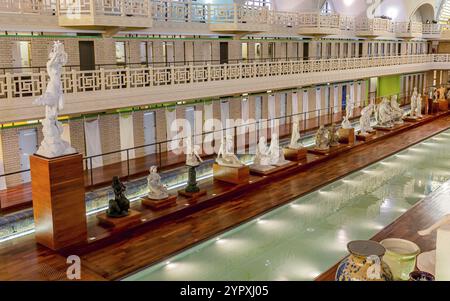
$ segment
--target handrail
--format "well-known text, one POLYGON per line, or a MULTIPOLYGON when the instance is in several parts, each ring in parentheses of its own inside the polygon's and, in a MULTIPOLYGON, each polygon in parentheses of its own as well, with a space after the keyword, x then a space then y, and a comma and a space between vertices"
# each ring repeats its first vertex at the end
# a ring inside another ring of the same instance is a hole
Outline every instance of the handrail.
MULTIPOLYGON (((213 65, 194 65, 182 66, 112 69, 104 69, 88 71, 71 71, 62 73, 63 90, 65 94, 106 91, 124 89, 144 88, 174 85, 179 85, 258 78, 275 77, 289 75, 298 75, 310 73, 339 71, 368 68, 405 65, 411 64, 446 63, 450 63, 450 54, 433 54, 431 55, 414 55, 375 57, 287 61, 265 62, 213 65)), ((42 70, 40 73, 27 73, 17 74, 7 73, 0 76, 0 98, 13 99, 38 96, 43 94, 49 76, 42 70)))

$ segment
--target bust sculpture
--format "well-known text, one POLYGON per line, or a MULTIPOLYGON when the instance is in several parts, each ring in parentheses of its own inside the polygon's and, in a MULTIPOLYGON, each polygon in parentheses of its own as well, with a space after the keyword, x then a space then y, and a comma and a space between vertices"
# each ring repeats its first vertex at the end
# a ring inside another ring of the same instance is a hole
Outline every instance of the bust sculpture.
POLYGON ((301 139, 299 127, 299 123, 296 121, 294 121, 292 127, 293 125, 291 139, 289 146, 290 149, 297 150, 303 148, 303 146, 301 142, 300 141, 301 139))
POLYGON ((129 214, 130 204, 129 200, 125 196, 124 192, 126 191, 126 187, 122 183, 116 175, 113 179, 112 187, 114 191, 115 198, 109 201, 109 207, 107 211, 107 217, 118 218, 126 216, 129 214))
POLYGON ((273 165, 277 165, 285 163, 286 159, 285 161, 284 153, 282 149, 279 144, 279 139, 277 134, 273 133, 271 138, 271 142, 269 148, 268 154, 270 158, 270 164, 273 165))
POLYGON ((192 167, 196 167, 200 165, 203 161, 200 156, 197 149, 197 146, 194 145, 191 136, 186 137, 186 165, 192 167))
POLYGON ((258 145, 256 151, 254 162, 255 165, 265 166, 269 166, 270 165, 270 161, 269 150, 268 150, 265 137, 260 137, 258 145))
POLYGON ((319 150, 328 150, 330 146, 329 133, 329 131, 322 125, 317 132, 315 137, 316 149, 319 150))
POLYGON ((393 126, 392 119, 392 109, 390 105, 389 101, 387 98, 383 98, 382 102, 379 104, 378 109, 378 122, 379 126, 384 127, 389 127, 389 128, 393 126))
POLYGON ((160 200, 167 199, 169 196, 168 190, 167 190, 166 186, 162 184, 161 180, 161 176, 158 174, 156 166, 152 166, 150 169, 150 173, 148 177, 147 178, 149 191, 148 198, 154 200, 160 200))
POLYGON ((339 145, 339 137, 338 130, 337 126, 334 123, 330 126, 329 131, 329 143, 331 147, 334 147, 339 145))
POLYGON ((69 143, 61 138, 63 131, 62 125, 58 120, 59 111, 64 108, 63 89, 61 79, 62 69, 68 60, 68 55, 64 50, 64 46, 60 41, 54 42, 54 44, 47 63, 47 71, 49 79, 45 92, 33 102, 35 103, 33 104, 45 106, 45 118, 42 122, 42 129, 44 138, 38 151, 37 154, 48 158, 53 158, 76 153, 75 149, 71 147, 69 143))
POLYGON ((403 109, 401 109, 397 100, 398 99, 397 95, 393 95, 391 99, 392 118, 392 119, 395 124, 403 124, 404 122, 402 118, 403 118, 404 113, 403 109))
POLYGON ((373 115, 374 111, 374 104, 371 103, 371 104, 362 109, 361 113, 360 122, 361 134, 363 135, 368 133, 372 133, 374 130, 371 125, 371 116, 373 115))
POLYGON ((416 115, 418 103, 418 96, 417 89, 415 86, 411 99, 411 105, 410 103, 411 110, 410 117, 414 118, 417 117, 416 115))
POLYGON ((233 137, 230 135, 228 135, 224 137, 223 136, 221 145, 219 151, 217 155, 216 163, 222 166, 237 168, 244 166, 244 165, 238 158, 234 153, 233 148, 233 137))

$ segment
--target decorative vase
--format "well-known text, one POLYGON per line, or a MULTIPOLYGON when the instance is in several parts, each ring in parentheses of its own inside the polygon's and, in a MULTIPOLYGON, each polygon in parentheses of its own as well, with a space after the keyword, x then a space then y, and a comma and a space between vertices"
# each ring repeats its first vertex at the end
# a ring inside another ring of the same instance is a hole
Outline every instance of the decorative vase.
POLYGON ((341 262, 337 270, 335 277, 336 281, 392 281, 393 279, 392 274, 389 268, 382 260, 382 258, 386 251, 382 245, 373 241, 353 241, 348 244, 347 248, 351 255, 341 262))
POLYGON ((400 239, 391 238, 389 239, 385 239, 380 243, 386 248, 386 253, 383 259, 390 268, 393 275, 394 281, 406 281, 410 278, 410 274, 414 271, 416 264, 416 259, 420 252, 420 248, 414 243, 406 240, 400 239))

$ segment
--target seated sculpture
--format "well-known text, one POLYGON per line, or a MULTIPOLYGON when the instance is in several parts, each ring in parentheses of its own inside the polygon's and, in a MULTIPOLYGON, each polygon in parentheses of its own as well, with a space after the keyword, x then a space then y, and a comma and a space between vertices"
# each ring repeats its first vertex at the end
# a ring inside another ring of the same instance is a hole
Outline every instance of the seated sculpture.
POLYGON ((163 185, 161 181, 161 177, 157 172, 157 167, 153 165, 150 169, 150 173, 148 177, 147 178, 149 191, 148 198, 152 200, 163 200, 168 198, 169 197, 169 193, 165 185, 163 185))
POLYGON ((126 191, 126 187, 122 183, 116 175, 113 179, 112 187, 114 191, 115 198, 109 201, 109 207, 107 211, 107 217, 118 218, 123 217, 129 215, 130 203, 126 197, 124 193, 126 191))
POLYGON ((337 126, 334 123, 330 126, 329 131, 329 143, 331 147, 334 147, 339 145, 339 135, 337 126))
POLYGON ((329 131, 322 125, 317 132, 315 137, 316 149, 319 150, 328 150, 330 146, 329 133, 329 131))
POLYGON ((298 150, 303 148, 303 146, 301 142, 300 141, 301 139, 299 127, 299 123, 295 121, 293 123, 292 135, 291 136, 291 141, 289 145, 289 148, 294 150, 298 150))
POLYGON ((258 145, 256 151, 254 162, 255 165, 264 166, 271 166, 270 161, 269 150, 268 150, 265 137, 260 137, 258 145))
POLYGON ((374 103, 373 105, 372 103, 367 106, 361 111, 360 123, 361 133, 363 135, 374 132, 374 130, 371 125, 371 116, 373 115, 374 111, 374 103))
POLYGON ((219 151, 217 155, 216 163, 222 166, 237 168, 244 166, 244 165, 238 158, 234 153, 233 148, 233 137, 230 135, 225 136, 227 137, 223 137, 221 145, 219 151))
POLYGON ((388 99, 387 98, 383 98, 382 102, 379 104, 377 113, 378 117, 378 125, 381 127, 385 127, 389 128, 393 127, 392 116, 393 115, 391 106, 388 99))
POLYGON ((404 122, 402 118, 403 118, 404 113, 403 109, 401 109, 397 100, 397 95, 393 95, 391 99, 392 118, 392 121, 396 124, 403 124, 404 122))
POLYGON ((200 156, 197 149, 198 147, 194 145, 192 141, 192 136, 191 138, 190 136, 186 138, 186 165, 192 167, 196 167, 200 165, 203 161, 200 156))

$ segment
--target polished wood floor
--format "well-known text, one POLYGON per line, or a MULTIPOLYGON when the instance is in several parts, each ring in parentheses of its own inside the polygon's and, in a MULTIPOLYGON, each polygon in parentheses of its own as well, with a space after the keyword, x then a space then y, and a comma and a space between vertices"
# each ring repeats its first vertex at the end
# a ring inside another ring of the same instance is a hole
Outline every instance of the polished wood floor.
MULTIPOLYGON (((284 204, 308 192, 338 179, 355 170, 366 166, 450 127, 450 117, 444 117, 370 145, 363 145, 358 148, 342 154, 331 160, 317 164, 313 169, 283 178, 276 182, 267 184, 260 188, 221 203, 214 204, 200 211, 161 222, 149 228, 138 228, 128 233, 126 238, 111 243, 97 250, 90 250, 81 253, 84 280, 99 279, 115 280, 123 277, 132 272, 145 267, 197 243, 284 204)), ((16 279, 21 280, 59 280, 65 272, 65 257, 35 245, 33 235, 0 244, 0 280, 16 279)), ((440 198, 435 198, 435 206, 440 206, 440 198)), ((425 221, 428 213, 422 212, 425 221)), ((413 223, 414 219, 409 219, 409 223, 413 223)))

